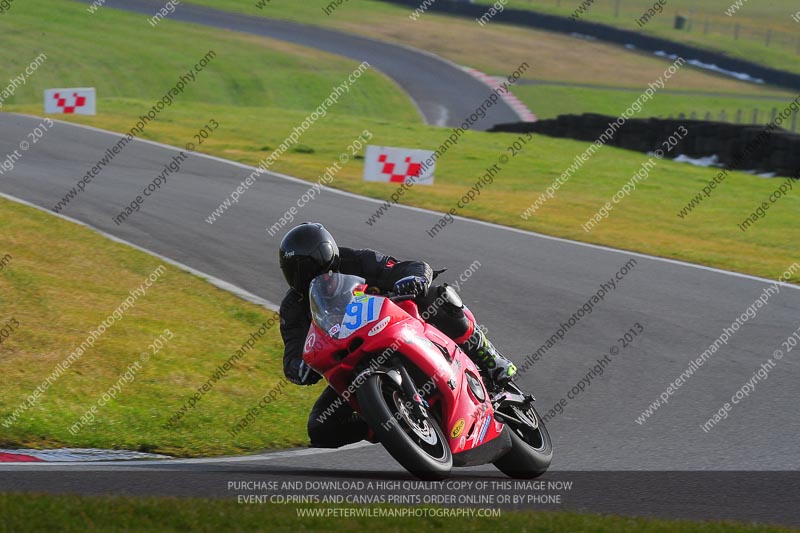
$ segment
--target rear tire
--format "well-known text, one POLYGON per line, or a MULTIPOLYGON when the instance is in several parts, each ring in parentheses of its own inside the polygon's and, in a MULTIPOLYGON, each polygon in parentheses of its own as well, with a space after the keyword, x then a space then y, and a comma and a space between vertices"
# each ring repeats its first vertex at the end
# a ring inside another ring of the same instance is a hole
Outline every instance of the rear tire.
MULTIPOLYGON (((545 473, 551 464, 553 451, 550 436, 541 418, 532 405, 528 410, 523 412, 530 417, 535 417, 537 424, 537 429, 533 429, 528 426, 516 424, 512 422, 506 423, 512 442, 511 450, 493 463, 498 469, 511 478, 522 479, 530 479, 538 477, 545 473)), ((519 417, 519 412, 510 412, 509 414, 519 417)))
POLYGON ((422 480, 441 480, 447 478, 452 468, 452 456, 449 444, 441 429, 431 416, 421 424, 416 423, 403 403, 407 400, 401 388, 391 378, 384 374, 373 374, 358 388, 357 395, 363 417, 374 431, 375 435, 391 456, 412 474, 422 480))

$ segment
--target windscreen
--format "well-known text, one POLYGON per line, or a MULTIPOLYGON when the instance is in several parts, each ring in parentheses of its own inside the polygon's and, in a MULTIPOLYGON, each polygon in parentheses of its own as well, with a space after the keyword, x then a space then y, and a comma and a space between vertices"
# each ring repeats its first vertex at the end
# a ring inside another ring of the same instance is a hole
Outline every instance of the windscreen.
POLYGON ((359 329, 379 318, 384 298, 364 294, 365 280, 361 277, 337 273, 328 273, 316 277, 311 283, 309 291, 311 313, 313 322, 332 337, 338 339, 346 338, 359 329))

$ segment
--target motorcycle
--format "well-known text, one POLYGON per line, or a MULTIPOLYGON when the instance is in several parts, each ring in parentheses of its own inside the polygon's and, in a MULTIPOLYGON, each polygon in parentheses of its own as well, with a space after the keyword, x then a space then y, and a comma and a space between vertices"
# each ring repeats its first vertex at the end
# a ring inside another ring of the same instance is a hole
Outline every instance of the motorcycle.
POLYGON ((533 405, 535 398, 525 393, 512 381, 500 390, 488 389, 477 366, 451 339, 423 320, 412 296, 399 296, 391 293, 375 294, 360 277, 338 273, 328 273, 316 277, 311 283, 309 292, 312 321, 304 348, 303 360, 309 367, 323 376, 331 387, 367 422, 375 437, 406 470, 422 480, 440 480, 446 478, 453 467, 465 467, 491 463, 509 477, 523 479, 535 478, 546 471, 552 459, 552 443, 544 423, 533 405))

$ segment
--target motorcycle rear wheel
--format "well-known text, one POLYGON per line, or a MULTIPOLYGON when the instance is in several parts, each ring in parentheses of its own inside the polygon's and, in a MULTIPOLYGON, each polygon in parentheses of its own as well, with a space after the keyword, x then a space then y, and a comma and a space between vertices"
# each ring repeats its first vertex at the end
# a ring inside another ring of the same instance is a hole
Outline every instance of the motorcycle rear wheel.
POLYGON ((416 421, 406 404, 410 404, 401 387, 385 374, 376 374, 369 377, 359 388, 357 394, 363 417, 374 431, 377 438, 395 460, 416 477, 423 480, 442 480, 448 476, 452 468, 452 455, 448 442, 436 421, 430 417, 421 422, 416 421))
POLYGON ((512 443, 512 449, 493 463, 498 469, 511 478, 520 479, 532 479, 540 476, 545 473, 551 464, 553 452, 552 442, 544 423, 535 408, 531 405, 524 411, 516 406, 504 408, 510 409, 509 414, 517 418, 526 417, 535 419, 537 429, 511 421, 506 422, 512 443))

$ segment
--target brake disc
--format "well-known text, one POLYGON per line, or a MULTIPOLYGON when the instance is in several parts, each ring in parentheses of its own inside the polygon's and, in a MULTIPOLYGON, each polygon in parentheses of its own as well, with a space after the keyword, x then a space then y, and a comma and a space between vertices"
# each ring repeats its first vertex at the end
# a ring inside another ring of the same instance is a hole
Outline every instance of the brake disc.
POLYGON ((399 413, 416 435, 420 437, 426 444, 435 445, 438 441, 438 437, 433 429, 427 420, 422 421, 421 425, 415 420, 406 406, 402 395, 397 391, 393 391, 393 399, 397 408, 399 413))

